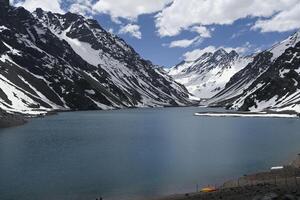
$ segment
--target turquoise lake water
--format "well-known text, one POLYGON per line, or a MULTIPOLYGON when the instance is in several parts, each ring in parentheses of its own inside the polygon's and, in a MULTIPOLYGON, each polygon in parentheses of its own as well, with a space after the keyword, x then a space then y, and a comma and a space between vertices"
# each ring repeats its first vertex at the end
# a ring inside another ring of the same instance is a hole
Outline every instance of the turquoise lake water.
POLYGON ((193 115, 195 112, 213 110, 204 108, 156 108, 152 109, 133 109, 108 111, 70 112, 33 120, 24 126, 0 130, 0 200, 18 199, 27 200, 71 200, 95 199, 100 196, 109 199, 117 200, 124 199, 144 199, 176 193, 191 192, 195 191, 196 185, 219 184, 228 179, 259 170, 268 170, 271 166, 284 164, 300 151, 300 121, 296 119, 260 118, 233 118, 197 117, 193 115))

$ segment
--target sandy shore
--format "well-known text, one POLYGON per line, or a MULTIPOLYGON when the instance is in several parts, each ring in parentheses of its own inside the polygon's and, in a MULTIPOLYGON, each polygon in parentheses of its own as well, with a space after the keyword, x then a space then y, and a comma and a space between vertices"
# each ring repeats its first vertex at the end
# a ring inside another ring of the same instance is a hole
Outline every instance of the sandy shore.
POLYGON ((264 172, 260 172, 255 174, 245 175, 237 179, 231 180, 226 182, 221 186, 217 188, 217 191, 209 193, 197 192, 199 193, 191 193, 175 195, 157 199, 155 200, 214 200, 218 199, 233 200, 259 200, 284 199, 289 200, 300 199, 300 155, 298 155, 296 159, 291 163, 281 169, 272 170, 264 172))

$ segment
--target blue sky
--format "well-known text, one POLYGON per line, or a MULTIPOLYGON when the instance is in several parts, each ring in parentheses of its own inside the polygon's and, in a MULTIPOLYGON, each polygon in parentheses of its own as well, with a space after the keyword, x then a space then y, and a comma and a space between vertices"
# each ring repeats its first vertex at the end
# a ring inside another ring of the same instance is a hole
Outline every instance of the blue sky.
MULTIPOLYGON (((166 66, 171 66, 177 64, 183 60, 185 53, 197 49, 202 49, 208 46, 223 47, 221 46, 234 48, 243 47, 247 48, 246 52, 240 52, 245 55, 250 54, 259 50, 263 50, 270 47, 275 43, 284 39, 290 35, 295 31, 289 31, 281 33, 275 32, 262 33, 254 30, 248 30, 251 28, 246 25, 255 21, 252 19, 245 19, 237 21, 231 25, 226 25, 222 26, 218 25, 210 26, 215 30, 211 32, 212 37, 204 39, 201 43, 192 45, 186 48, 176 47, 178 48, 171 48, 166 44, 170 44, 173 40, 190 39, 196 36, 198 34, 187 31, 182 32, 180 35, 173 37, 160 37, 156 32, 153 15, 144 15, 139 17, 137 23, 140 24, 140 30, 142 34, 142 38, 138 39, 128 34, 120 34, 116 33, 128 43, 133 46, 136 51, 143 57, 150 60, 155 64, 166 66)), ((108 30, 111 28, 118 31, 119 25, 112 22, 108 16, 102 15, 96 16, 96 18, 104 28, 108 30)))
POLYGON ((284 39, 300 28, 300 0, 266 0, 262 1, 258 0, 212 0, 208 1, 204 0, 125 0, 121 1, 113 0, 45 0, 41 1, 33 0, 26 0, 24 1, 14 1, 14 5, 19 5, 31 10, 37 7, 41 7, 46 10, 63 13, 69 11, 79 13, 97 19, 106 30, 111 31, 122 38, 128 43, 143 57, 150 60, 155 64, 166 66, 172 66, 184 59, 192 60, 199 56, 206 51, 213 51, 221 47, 230 50, 234 49, 244 55, 250 54, 270 47, 275 43, 284 39))

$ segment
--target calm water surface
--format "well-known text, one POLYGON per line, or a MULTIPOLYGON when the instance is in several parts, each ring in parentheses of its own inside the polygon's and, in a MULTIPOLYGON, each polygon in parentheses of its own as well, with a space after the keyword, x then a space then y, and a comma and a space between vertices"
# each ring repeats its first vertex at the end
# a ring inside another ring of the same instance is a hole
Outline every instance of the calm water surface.
POLYGON ((194 112, 208 110, 204 108, 160 108, 156 109, 142 109, 90 112, 62 113, 42 119, 34 119, 25 126, 0 130, 0 200, 20 199, 25 200, 58 200, 95 199, 100 195, 108 199, 141 199, 175 193, 194 191, 197 183, 201 185, 220 183, 227 179, 285 163, 300 151, 300 121, 296 119, 285 119, 227 118, 199 117, 193 116, 194 112))

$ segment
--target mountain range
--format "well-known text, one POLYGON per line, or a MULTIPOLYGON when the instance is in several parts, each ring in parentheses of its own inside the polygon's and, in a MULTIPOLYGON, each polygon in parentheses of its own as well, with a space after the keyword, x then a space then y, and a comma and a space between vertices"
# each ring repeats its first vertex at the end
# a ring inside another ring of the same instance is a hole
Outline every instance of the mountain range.
POLYGON ((185 87, 177 83, 162 70, 154 65, 149 61, 140 57, 138 53, 122 39, 106 31, 94 20, 73 13, 57 14, 38 9, 32 13, 21 7, 2 7, 0 18, 0 108, 7 111, 31 114, 41 113, 54 110, 88 110, 139 107, 174 106, 184 106, 193 103, 189 99, 189 94, 185 87))
POLYGON ((253 57, 242 57, 234 50, 228 53, 222 48, 214 52, 207 52, 202 55, 194 61, 184 61, 173 67, 168 70, 168 74, 174 78, 178 82, 185 85, 190 92, 196 97, 203 99, 207 99, 211 98, 225 88, 226 84, 235 73, 246 67, 249 63, 253 61, 253 57))
POLYGON ((135 50, 119 37, 103 29, 97 21, 74 13, 59 14, 37 9, 32 13, 21 7, 4 6, 0 3, 0 109, 10 112, 30 114, 38 114, 56 110, 92 110, 143 107, 185 106, 194 105, 196 98, 201 105, 225 107, 229 109, 245 111, 260 111, 267 110, 300 112, 300 30, 285 40, 264 51, 248 56, 239 55, 235 50, 228 52, 221 48, 213 52, 206 52, 193 61, 184 61, 169 69, 165 70, 142 58, 135 50))
POLYGON ((194 61, 185 61, 167 71, 174 79, 186 86, 192 94, 201 99, 202 104, 209 106, 214 106, 225 107, 229 109, 244 111, 262 111, 266 110, 281 111, 289 111, 300 112, 300 87, 299 83, 300 79, 300 30, 283 41, 266 50, 251 56, 241 56, 233 51, 229 53, 222 48, 213 53, 205 53, 194 61))

